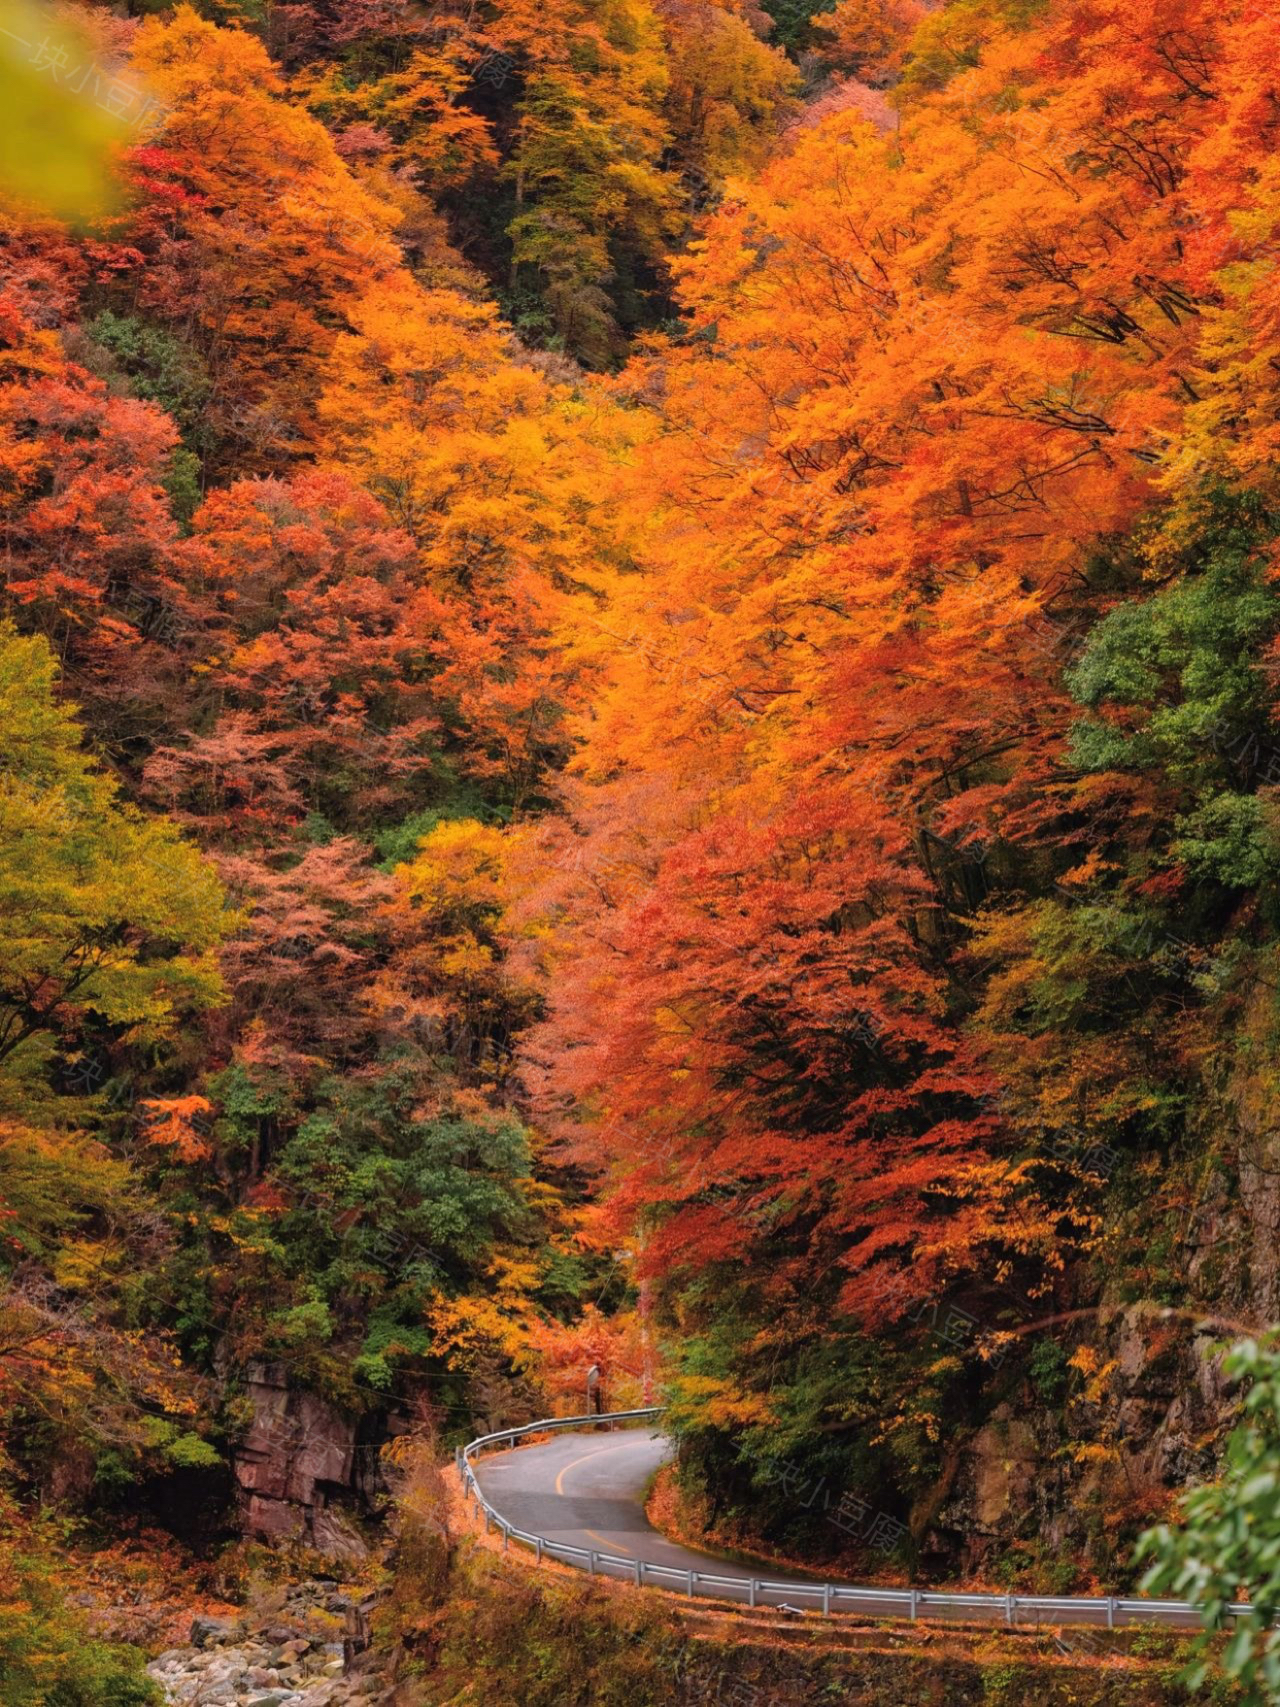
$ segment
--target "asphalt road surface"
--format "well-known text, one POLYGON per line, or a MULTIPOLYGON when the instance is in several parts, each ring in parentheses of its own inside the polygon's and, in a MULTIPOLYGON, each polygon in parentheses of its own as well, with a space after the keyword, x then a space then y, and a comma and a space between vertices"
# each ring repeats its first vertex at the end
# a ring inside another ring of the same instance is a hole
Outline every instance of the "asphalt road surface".
MULTIPOLYGON (((472 1467, 488 1502, 512 1528, 543 1537, 548 1542, 615 1556, 617 1563, 596 1562, 599 1573, 688 1594, 690 1573, 723 1580, 700 1591, 724 1599, 815 1612, 823 1607, 817 1580, 788 1574, 771 1567, 742 1565, 668 1541, 649 1524, 642 1501, 650 1477, 672 1452, 670 1440, 649 1428, 613 1432, 561 1433, 544 1443, 479 1458, 472 1467), (669 1573, 648 1572, 648 1567, 669 1567, 669 1573)), ((999 1595, 974 1595, 957 1607, 921 1591, 916 1608, 918 1616, 933 1620, 1012 1622, 1023 1628, 1156 1622, 1173 1628, 1198 1628, 1198 1615, 1177 1603, 1131 1602, 1109 1609, 1097 1600, 1063 1598, 1044 1608, 1014 1607, 999 1595)), ((857 1598, 835 1595, 829 1609, 871 1616, 909 1616, 904 1594, 862 1589, 857 1598)))
MULTIPOLYGON (((478 1461, 474 1470, 488 1500, 513 1527, 571 1546, 616 1555, 625 1560, 728 1578, 745 1585, 753 1575, 777 1582, 804 1581, 760 1566, 753 1570, 666 1540, 649 1522, 642 1503, 650 1477, 671 1454, 671 1441, 656 1431, 630 1430, 596 1434, 564 1433, 541 1445, 525 1447, 478 1461)), ((664 1586, 679 1587, 673 1580, 654 1578, 664 1586)), ((623 1576, 626 1572, 615 1568, 606 1574, 623 1576)))

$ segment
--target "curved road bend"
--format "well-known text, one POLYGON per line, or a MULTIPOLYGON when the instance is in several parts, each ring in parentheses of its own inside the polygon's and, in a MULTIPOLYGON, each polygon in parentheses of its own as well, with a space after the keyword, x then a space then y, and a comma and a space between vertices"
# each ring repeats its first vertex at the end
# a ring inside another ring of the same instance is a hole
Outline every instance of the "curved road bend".
MULTIPOLYGON (((671 1440, 654 1430, 632 1430, 609 1433, 562 1433, 543 1445, 527 1446, 477 1461, 472 1467, 487 1499, 513 1527, 543 1536, 546 1541, 618 1555, 623 1559, 735 1579, 745 1585, 753 1576, 783 1583, 809 1580, 768 1567, 748 1568, 667 1540, 650 1524, 644 1509, 644 1492, 653 1474, 672 1454, 671 1440)), ((779 1604, 786 1595, 762 1596, 761 1603, 779 1604)), ((665 1579, 654 1585, 679 1591, 679 1584, 665 1579)), ((747 1598, 727 1588, 723 1598, 747 1598)))
MULTIPOLYGON (((477 1460, 472 1467, 487 1499, 509 1524, 551 1542, 618 1555, 623 1559, 732 1579, 743 1586, 717 1588, 717 1597, 746 1601, 749 1580, 764 1577, 773 1584, 798 1584, 815 1580, 760 1565, 752 1569, 669 1541, 650 1525, 642 1501, 649 1478, 671 1454, 671 1442, 651 1428, 605 1433, 563 1433, 540 1445, 524 1447, 477 1460)), ((1044 1625, 1106 1624, 1105 1613, 1095 1604, 1081 1602, 1043 1619, 1044 1625)), ((903 1616, 902 1600, 878 1602, 868 1597, 856 1609, 868 1616, 903 1616)), ((813 1599, 789 1602, 785 1588, 758 1592, 758 1605, 797 1605, 813 1610, 813 1599)), ((1199 1628, 1199 1620, 1193 1613, 1182 1617, 1161 1616, 1161 1624, 1199 1628)), ((990 1616, 1002 1616, 1003 1598, 992 1595, 990 1616)), ((954 1618, 982 1618, 980 1609, 952 1612, 954 1618)), ((654 1584, 679 1593, 681 1585, 668 1579, 654 1584)), ((929 1607, 929 1621, 938 1620, 941 1608, 929 1607)), ((603 1574, 622 1576, 616 1566, 603 1574)))

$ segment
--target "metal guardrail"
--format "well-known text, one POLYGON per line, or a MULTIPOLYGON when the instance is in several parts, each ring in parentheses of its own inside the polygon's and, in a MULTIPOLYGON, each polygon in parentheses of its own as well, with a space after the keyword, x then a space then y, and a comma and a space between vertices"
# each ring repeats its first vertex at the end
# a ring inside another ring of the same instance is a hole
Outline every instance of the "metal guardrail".
MULTIPOLYGON (((621 1412, 548 1419, 479 1437, 457 1451, 457 1466, 466 1496, 502 1534, 506 1546, 513 1540, 533 1550, 539 1564, 545 1557, 641 1586, 663 1587, 693 1597, 741 1599, 750 1607, 773 1605, 802 1611, 795 1603, 803 1601, 826 1617, 841 1612, 886 1618, 1000 1622, 1012 1628, 1060 1627, 1078 1624, 1115 1629, 1129 1624, 1200 1628, 1200 1610, 1190 1602, 1139 1597, 1067 1597, 957 1593, 907 1588, 859 1587, 841 1583, 772 1580, 683 1569, 554 1541, 511 1525, 486 1498, 472 1469, 472 1460, 488 1449, 507 1447, 532 1434, 656 1419, 665 1407, 657 1406, 621 1412)), ((1231 1603, 1225 1610, 1230 1617, 1247 1616, 1253 1609, 1244 1603, 1231 1603)))

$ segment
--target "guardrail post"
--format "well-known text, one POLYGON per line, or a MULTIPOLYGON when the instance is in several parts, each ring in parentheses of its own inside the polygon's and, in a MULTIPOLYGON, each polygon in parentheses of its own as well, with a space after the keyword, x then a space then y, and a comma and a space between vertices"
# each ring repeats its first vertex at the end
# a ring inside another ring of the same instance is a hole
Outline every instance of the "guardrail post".
POLYGON ((635 1562, 634 1577, 636 1586, 642 1586, 642 1563, 638 1558, 635 1562))
POLYGON ((1107 1626, 1108 1630, 1114 1630, 1115 1624, 1116 1603, 1114 1597, 1108 1597, 1106 1605, 1107 1615, 1107 1626))
POLYGON ((589 1554, 589 1575, 595 1576, 597 1554, 592 1550, 589 1554))
POLYGON ((1015 1610, 1014 1597, 1011 1593, 1005 1596, 1005 1609, 1006 1623, 1009 1627, 1013 1627, 1015 1623, 1015 1610))
POLYGON ((691 1570, 687 1574, 687 1594, 688 1598, 693 1598, 695 1581, 697 1573, 691 1570))
POLYGON ((909 1613, 911 1621, 916 1621, 918 1617, 919 1595, 919 1591, 912 1587, 910 1594, 909 1613))
POLYGON ((748 1604, 750 1608, 755 1609, 757 1602, 757 1579, 750 1579, 749 1584, 748 1604))
POLYGON ((823 1616, 826 1617, 830 1615, 830 1585, 824 1582, 822 1590, 822 1606, 823 1616))

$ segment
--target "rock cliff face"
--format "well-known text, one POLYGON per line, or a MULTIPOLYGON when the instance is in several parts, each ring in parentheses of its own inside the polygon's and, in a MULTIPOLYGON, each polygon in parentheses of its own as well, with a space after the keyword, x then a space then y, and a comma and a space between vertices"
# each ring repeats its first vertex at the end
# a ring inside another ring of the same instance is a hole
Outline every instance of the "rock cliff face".
POLYGON ((253 1407, 253 1421, 235 1459, 240 1525, 246 1534, 272 1541, 298 1541, 336 1559, 356 1560, 368 1552, 359 1523, 368 1512, 372 1496, 380 1491, 376 1452, 358 1442, 355 1422, 315 1395, 289 1389, 284 1365, 258 1364, 249 1369, 248 1395, 253 1407))
POLYGON ((1222 1443, 1235 1417, 1235 1399, 1220 1374, 1223 1343, 1280 1322, 1280 1096, 1272 1078, 1268 1022, 1254 1015, 1234 1063, 1223 1062, 1217 1092, 1204 1098, 1196 1125, 1177 1155, 1133 1164, 1118 1176, 1103 1203, 1099 1276, 1121 1276, 1122 1293, 1108 1277, 1091 1303, 1087 1284, 1075 1290, 1070 1326, 1049 1328, 1046 1336, 1078 1360, 1054 1390, 1038 1390, 1030 1379, 1003 1393, 977 1429, 957 1430, 941 1483, 920 1501, 915 1528, 929 1557, 945 1569, 987 1570, 1002 1556, 1015 1563, 1077 1559, 1103 1581, 1123 1581, 1136 1531, 1165 1514, 1178 1490, 1215 1475, 1222 1443))
POLYGON ((1280 1321, 1280 1110, 1268 1076, 1240 1072, 1234 1084, 1234 1112, 1239 1141, 1239 1191, 1248 1233, 1248 1298, 1259 1319, 1271 1323, 1280 1321))
MULTIPOLYGON (((390 1490, 383 1471, 382 1449, 389 1440, 424 1429, 431 1415, 431 1395, 426 1381, 416 1386, 407 1379, 398 1401, 356 1419, 317 1395, 291 1383, 286 1364, 260 1361, 246 1370, 246 1396, 251 1407, 251 1423, 235 1453, 236 1526, 244 1535, 270 1542, 294 1542, 314 1549, 337 1563, 357 1561, 380 1543, 382 1521, 390 1490)), ((504 1377, 486 1379, 481 1373, 470 1389, 476 1408, 471 1419, 474 1433, 525 1423, 545 1413, 545 1403, 535 1389, 504 1377)))
POLYGON ((1147 1307, 1101 1309, 1086 1339, 1096 1373, 1085 1382, 1085 1392, 1053 1402, 1029 1403, 1025 1390, 999 1406, 954 1452, 954 1468, 943 1497, 932 1500, 925 1552, 944 1569, 985 1576, 1002 1556, 1014 1565, 1062 1569, 1062 1592, 1093 1576, 1123 1587, 1133 1534, 1164 1513, 1171 1496, 1188 1483, 1214 1474, 1215 1449, 1231 1413, 1215 1340, 1179 1317, 1170 1319, 1147 1307), (1073 1575, 1072 1560, 1085 1568, 1073 1575))

